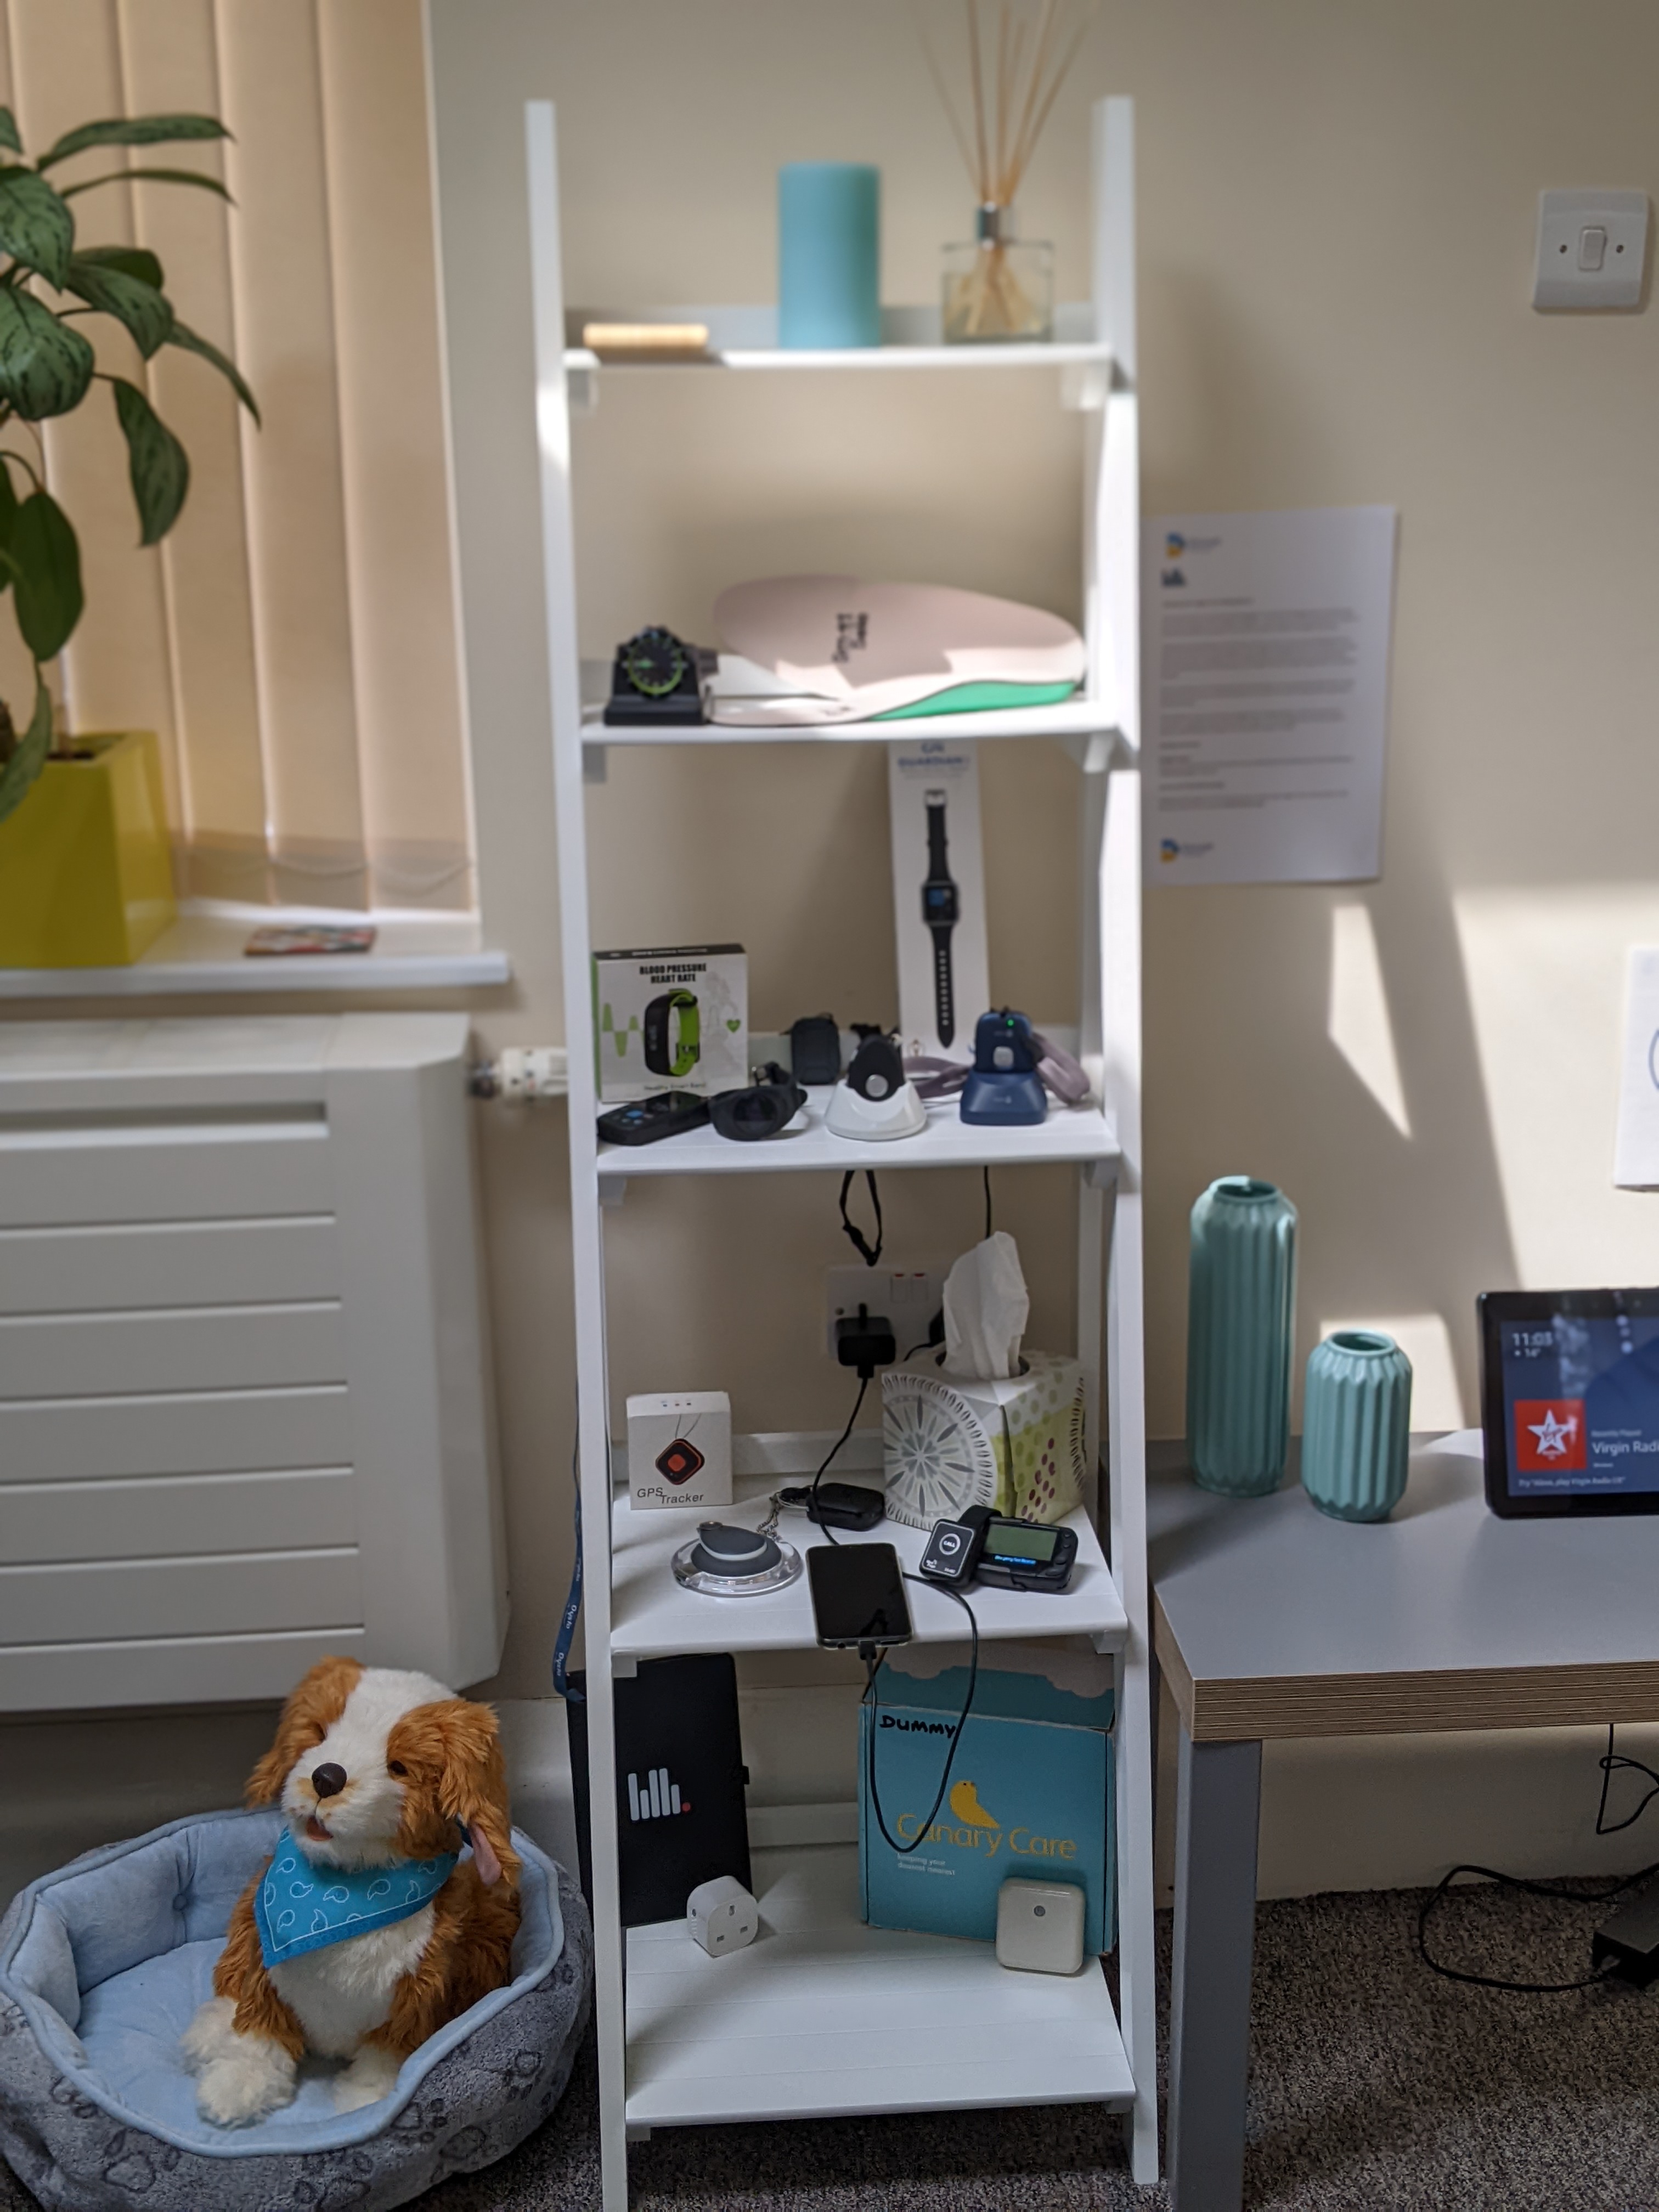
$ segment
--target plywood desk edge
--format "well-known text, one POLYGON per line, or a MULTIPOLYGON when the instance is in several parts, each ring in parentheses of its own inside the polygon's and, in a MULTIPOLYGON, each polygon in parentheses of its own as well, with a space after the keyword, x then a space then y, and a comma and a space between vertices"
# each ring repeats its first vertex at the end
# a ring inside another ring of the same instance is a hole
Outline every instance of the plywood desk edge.
POLYGON ((1479 1669, 1267 1677, 1194 1677, 1157 1593, 1153 1593, 1154 1649, 1187 1730, 1194 1741, 1275 1741, 1310 1737, 1467 1731, 1649 1721, 1659 1718, 1659 1661, 1479 1669))

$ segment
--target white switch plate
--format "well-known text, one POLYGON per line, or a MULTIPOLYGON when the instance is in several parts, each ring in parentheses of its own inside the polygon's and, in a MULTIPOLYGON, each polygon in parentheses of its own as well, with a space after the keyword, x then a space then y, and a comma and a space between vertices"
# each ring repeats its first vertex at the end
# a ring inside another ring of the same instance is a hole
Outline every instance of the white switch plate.
POLYGON ((1640 306, 1647 244, 1649 204, 1644 191, 1566 190, 1540 193, 1533 306, 1540 310, 1631 308, 1640 306))

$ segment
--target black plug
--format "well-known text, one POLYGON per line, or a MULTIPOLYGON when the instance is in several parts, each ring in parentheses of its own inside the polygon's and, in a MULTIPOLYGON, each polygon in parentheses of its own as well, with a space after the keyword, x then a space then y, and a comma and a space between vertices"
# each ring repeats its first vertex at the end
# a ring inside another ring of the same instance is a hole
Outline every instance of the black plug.
POLYGON ((842 1316, 836 1322, 836 1344, 838 1364, 855 1369, 861 1380, 868 1381, 878 1367, 892 1364, 897 1356, 896 1339, 891 1323, 885 1316, 871 1316, 866 1305, 860 1304, 856 1318, 842 1316))

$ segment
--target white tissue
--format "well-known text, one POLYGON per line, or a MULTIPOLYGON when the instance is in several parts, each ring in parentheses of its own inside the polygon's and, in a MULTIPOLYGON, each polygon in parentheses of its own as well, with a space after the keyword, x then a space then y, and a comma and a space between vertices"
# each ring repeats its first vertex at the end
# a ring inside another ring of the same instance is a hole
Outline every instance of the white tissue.
POLYGON ((961 1378, 1005 1379, 1018 1375, 1022 1339, 1029 1319, 1030 1299, 1014 1238, 1000 1231, 956 1260, 943 1290, 945 1340, 945 1373, 961 1378))

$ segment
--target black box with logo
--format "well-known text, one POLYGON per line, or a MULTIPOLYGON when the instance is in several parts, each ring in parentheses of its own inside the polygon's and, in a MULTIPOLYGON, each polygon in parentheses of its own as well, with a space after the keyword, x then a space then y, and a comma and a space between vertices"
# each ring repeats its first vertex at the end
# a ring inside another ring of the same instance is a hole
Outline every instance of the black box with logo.
MULTIPOLYGON (((683 1917, 690 1891, 703 1882, 727 1874, 752 1888, 734 1661, 729 1654, 705 1654, 641 1662, 635 1674, 614 1680, 617 1793, 622 1923, 629 1927, 683 1917)), ((581 1887, 592 1905, 590 1803, 585 1675, 572 1673, 568 1711, 581 1887)))

